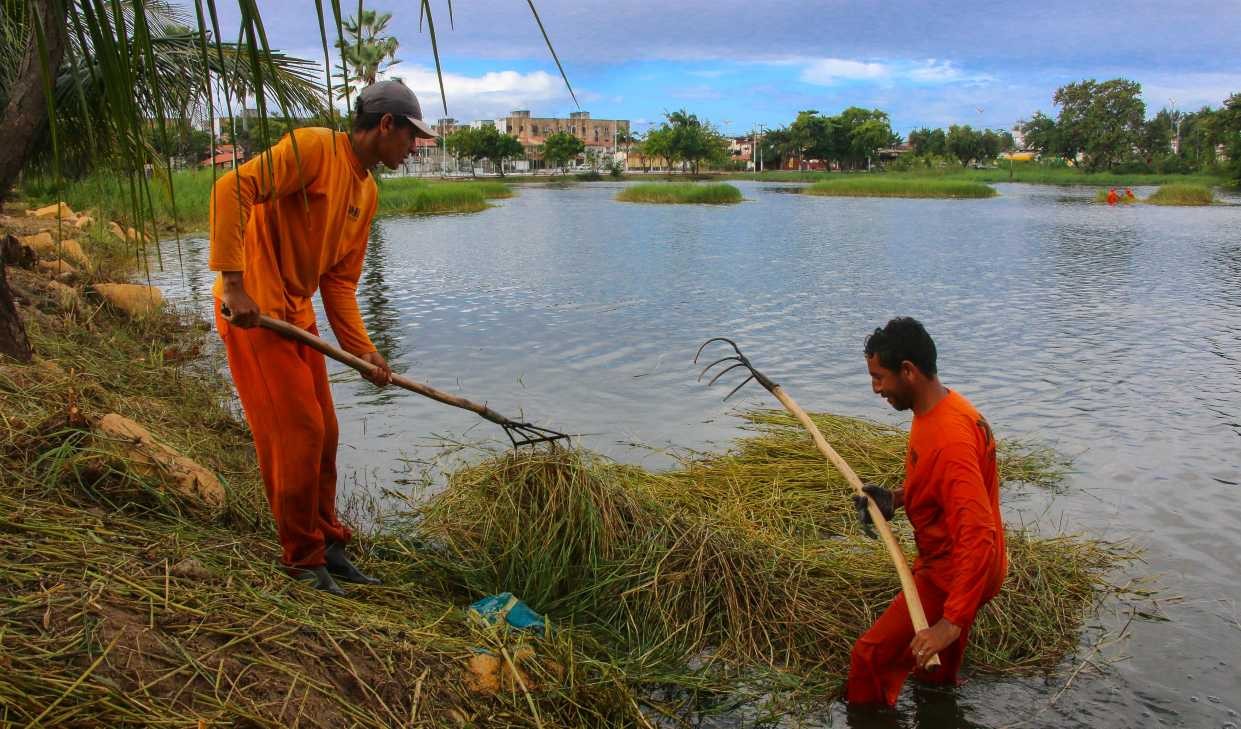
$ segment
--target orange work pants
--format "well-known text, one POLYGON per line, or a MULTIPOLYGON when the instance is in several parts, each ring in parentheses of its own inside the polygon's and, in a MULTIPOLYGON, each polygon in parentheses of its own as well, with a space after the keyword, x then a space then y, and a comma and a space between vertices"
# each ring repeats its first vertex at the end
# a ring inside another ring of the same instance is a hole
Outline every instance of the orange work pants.
POLYGON ((307 568, 325 565, 325 542, 349 542, 351 531, 339 522, 336 511, 336 462, 338 427, 323 354, 262 327, 246 329, 230 325, 220 314, 220 300, 215 300, 216 324, 226 349, 228 362, 255 444, 267 499, 272 511, 282 549, 282 563, 287 566, 307 568))
MULTIPOLYGON (((852 650, 850 670, 846 686, 846 700, 851 704, 885 704, 891 707, 896 704, 902 685, 911 672, 923 683, 956 685, 971 625, 963 625, 958 639, 938 654, 942 665, 933 673, 914 669, 916 665, 910 646, 915 634, 903 592, 894 600, 869 630, 856 641, 852 650)), ((935 625, 942 616, 946 594, 922 573, 914 573, 914 579, 929 625, 935 625)))

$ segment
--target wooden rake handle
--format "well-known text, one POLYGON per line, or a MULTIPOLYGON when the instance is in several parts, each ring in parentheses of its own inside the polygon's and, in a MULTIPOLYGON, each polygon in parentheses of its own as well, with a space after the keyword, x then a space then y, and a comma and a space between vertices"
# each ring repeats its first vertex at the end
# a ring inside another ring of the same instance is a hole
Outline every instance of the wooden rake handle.
MULTIPOLYGON (((287 338, 300 342, 339 362, 368 375, 377 368, 372 364, 331 344, 319 337, 288 322, 262 314, 259 319, 260 326, 278 333, 287 338)), ((393 384, 439 402, 470 411, 494 423, 504 426, 512 425, 514 422, 486 406, 439 390, 395 373, 390 377, 393 384)))
MULTIPOLYGON (((849 465, 827 442, 815 424, 800 406, 778 385, 773 383, 768 389, 810 434, 818 450, 832 463, 851 486, 857 495, 866 496, 868 503, 868 512, 882 540, 897 571, 915 633, 930 628, 912 574, 896 538, 874 500, 864 493, 862 482, 849 465)), ((933 670, 942 664, 936 654, 927 664, 933 670)))

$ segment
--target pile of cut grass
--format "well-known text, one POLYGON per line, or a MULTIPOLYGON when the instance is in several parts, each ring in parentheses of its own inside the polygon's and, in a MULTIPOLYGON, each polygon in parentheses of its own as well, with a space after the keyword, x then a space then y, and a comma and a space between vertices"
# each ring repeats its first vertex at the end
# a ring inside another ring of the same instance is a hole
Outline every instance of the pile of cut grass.
POLYGON ((723 183, 709 184, 679 183, 642 183, 629 186, 620 191, 615 198, 619 201, 664 204, 729 204, 741 202, 743 198, 739 189, 731 185, 723 183))
POLYGON ((808 186, 801 191, 806 194, 826 196, 917 198, 986 198, 997 195, 996 189, 978 182, 938 178, 902 178, 870 175, 866 176, 853 175, 822 180, 808 186))
POLYGON ((1190 184, 1168 184, 1162 186, 1144 201, 1150 204, 1180 206, 1201 206, 1210 205, 1215 201, 1210 187, 1204 185, 1190 184))
MULTIPOLYGON (((499 457, 452 475, 449 487, 419 512, 415 534, 444 550, 444 570, 458 575, 463 586, 479 592, 512 591, 553 616, 609 638, 612 653, 677 667, 704 653, 756 673, 773 670, 830 684, 843 677, 851 645, 900 589, 881 544, 860 534, 846 485, 787 416, 762 410, 749 416, 759 430, 728 454, 695 457, 668 473, 651 473, 578 452, 499 457)), ((1107 586, 1105 576, 1126 554, 1113 545, 1066 537, 1048 539, 1010 528, 1007 536, 1012 564, 1005 590, 980 613, 969 658, 975 671, 1006 673, 1052 667, 1078 644, 1080 627, 1107 586)), ((904 433, 889 427, 838 416, 816 415, 865 481, 897 484, 904 458, 904 433)), ((1010 445, 1001 451, 1004 476, 1052 482, 1063 465, 1048 453, 1010 445)), ((896 527, 911 546, 907 524, 896 527)))

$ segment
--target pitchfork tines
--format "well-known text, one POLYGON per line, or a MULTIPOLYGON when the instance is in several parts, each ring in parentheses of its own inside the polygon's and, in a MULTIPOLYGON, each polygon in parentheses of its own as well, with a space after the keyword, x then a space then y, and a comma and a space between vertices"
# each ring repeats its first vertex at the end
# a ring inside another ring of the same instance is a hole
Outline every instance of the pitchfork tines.
POLYGON ((549 443, 554 447, 560 439, 569 440, 571 435, 525 422, 518 422, 509 420, 500 424, 510 439, 514 449, 527 445, 532 446, 542 443, 549 443))
POLYGON ((716 337, 708 340, 701 345, 693 360, 696 365, 703 352, 708 345, 714 342, 723 342, 733 349, 734 354, 723 357, 712 362, 704 367, 698 378, 699 382, 716 366, 728 362, 733 362, 713 375, 706 385, 711 386, 724 375, 737 368, 744 368, 749 374, 743 381, 729 392, 724 399, 728 399, 751 380, 757 380, 768 392, 779 386, 755 368, 733 340, 723 337, 716 337))

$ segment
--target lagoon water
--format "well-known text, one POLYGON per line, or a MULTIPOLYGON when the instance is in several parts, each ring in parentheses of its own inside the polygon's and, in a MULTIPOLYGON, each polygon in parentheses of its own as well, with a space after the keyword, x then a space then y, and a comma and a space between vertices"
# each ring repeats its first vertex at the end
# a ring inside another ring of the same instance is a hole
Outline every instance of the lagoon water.
MULTIPOLYGON (((921 318, 938 343, 941 376, 984 411, 999 435, 1048 442, 1074 458, 1074 472, 1058 494, 1017 487, 1003 496, 1008 523, 1130 541, 1144 549, 1144 559, 1117 580, 1156 576, 1160 600, 1108 605, 1086 631, 1083 651, 1049 677, 972 678, 957 693, 907 689, 897 714, 851 718, 835 706, 810 723, 835 726, 1234 727, 1241 725, 1241 273, 1241 198, 1208 208, 1092 205, 1093 189, 1000 184, 1000 197, 987 200, 896 200, 807 197, 790 185, 739 182, 747 202, 729 207, 634 205, 611 200, 620 184, 596 183, 560 188, 522 186, 514 198, 478 215, 379 220, 375 227, 358 296, 375 341, 398 372, 581 437, 588 447, 653 468, 672 464, 675 449, 721 449, 741 433, 733 408, 777 405, 754 383, 724 404, 726 389, 699 385, 691 360, 699 343, 711 336, 733 336, 755 363, 807 408, 906 423, 871 392, 861 351, 865 334, 896 314, 921 318), (1099 634, 1117 635, 1127 625, 1123 639, 1091 653, 1099 634)), ((331 368, 342 428, 341 471, 346 490, 407 490, 428 472, 427 460, 446 440, 503 439, 502 431, 472 415, 396 389, 377 391, 341 366, 331 368)), ((207 312, 210 281, 203 240, 182 241, 185 264, 153 275, 174 299, 207 312)))

